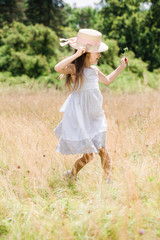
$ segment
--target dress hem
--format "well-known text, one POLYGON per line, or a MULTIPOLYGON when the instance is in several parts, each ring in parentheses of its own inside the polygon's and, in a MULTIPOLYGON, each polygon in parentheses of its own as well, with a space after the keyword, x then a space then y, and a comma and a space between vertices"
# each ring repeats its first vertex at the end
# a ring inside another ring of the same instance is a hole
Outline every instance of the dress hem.
MULTIPOLYGON (((77 154, 94 153, 99 153, 99 149, 100 149, 107 146, 106 141, 107 132, 105 131, 101 132, 100 132, 91 139, 89 139, 89 138, 78 141, 75 141, 65 140, 61 138, 56 147, 56 151, 59 152, 64 155, 73 155, 77 154), (80 150, 77 150, 78 149, 80 150)), ((59 138, 58 135, 57 137, 59 138)))

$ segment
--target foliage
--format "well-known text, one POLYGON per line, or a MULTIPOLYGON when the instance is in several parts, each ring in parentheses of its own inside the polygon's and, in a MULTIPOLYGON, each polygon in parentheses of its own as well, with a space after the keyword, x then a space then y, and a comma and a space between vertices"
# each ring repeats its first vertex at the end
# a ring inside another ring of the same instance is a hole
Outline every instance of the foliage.
MULTIPOLYGON (((44 1, 30 0, 10 0, 12 1, 4 0, 0 0, 0 27, 4 26, 5 23, 9 24, 15 21, 20 21, 27 25, 37 24, 42 24, 49 27, 55 31, 57 36, 67 35, 67 30, 69 30, 69 36, 73 32, 75 37, 77 31, 81 28, 91 28, 99 30, 105 35, 107 39, 115 39, 117 42, 121 53, 126 46, 134 52, 136 57, 139 58, 148 63, 148 70, 151 71, 160 67, 160 47, 159 43, 160 23, 160 1, 152 0, 138 0, 134 1, 122 0, 102 0, 97 4, 97 8, 85 7, 87 8, 77 8, 76 5, 72 8, 69 4, 65 4, 62 0, 48 0, 44 1)), ((19 41, 22 40, 20 35, 19 41)), ((44 51, 45 46, 44 44, 43 51, 44 51)))
POLYGON ((102 8, 99 12, 99 17, 102 20, 98 22, 99 29, 109 38, 112 38, 117 40, 121 51, 126 46, 136 54, 136 57, 139 57, 148 62, 148 69, 151 70, 160 67, 160 52, 159 37, 160 27, 159 29, 160 23, 160 17, 159 13, 160 9, 160 1, 147 1, 152 3, 149 10, 141 10, 140 6, 143 1, 138 0, 136 1, 131 1, 125 0, 121 1, 117 0, 105 0, 105 3, 102 8))
POLYGON ((0 0, 0 27, 2 27, 4 22, 11 23, 16 20, 19 21, 23 20, 24 18, 24 0, 18 1, 20 0, 0 0))
POLYGON ((25 53, 19 52, 14 52, 11 56, 10 60, 11 62, 11 63, 8 69, 12 74, 14 76, 25 74, 29 76, 29 77, 33 77, 37 78, 39 76, 48 75, 49 71, 49 66, 46 60, 46 58, 39 55, 33 56, 26 55, 25 53))
POLYGON ((151 3, 151 7, 150 7, 149 11, 146 12, 143 24, 141 24, 139 42, 139 51, 137 51, 137 56, 141 56, 143 60, 149 62, 149 70, 153 71, 155 69, 159 67, 160 67, 160 46, 159 42, 160 36, 160 13, 159 15, 160 9, 160 1, 157 1, 153 0, 151 1, 147 1, 151 3))
POLYGON ((60 34, 61 32, 61 26, 64 26, 66 22, 67 14, 64 4, 62 0, 44 0, 46 1, 41 0, 37 1, 38 0, 26 0, 26 8, 25 12, 28 20, 27 20, 29 24, 37 24, 35 23, 43 24, 46 26, 50 27, 55 31, 60 34))
POLYGON ((93 28, 94 30, 97 20, 97 10, 90 7, 85 7, 87 8, 72 8, 74 9, 69 8, 69 13, 67 22, 67 26, 68 26, 77 31, 81 28, 93 28))
MULTIPOLYGON (((70 55, 75 51, 69 46, 59 47, 59 43, 58 38, 55 32, 41 24, 31 25, 27 26, 19 22, 15 22, 9 26, 5 25, 0 31, 0 82, 3 84, 14 85, 21 84, 32 87, 34 83, 41 86, 51 87, 53 84, 56 88, 63 89, 64 82, 58 78, 59 74, 55 72, 54 67, 57 62, 70 55)), ((140 84, 155 88, 160 85, 160 73, 150 73, 147 68, 148 64, 142 61, 141 58, 136 58, 134 52, 130 51, 125 54, 129 60, 129 71, 125 70, 125 72, 118 77, 118 84, 113 83, 108 88, 119 91, 130 91, 138 89, 140 84)), ((108 51, 101 53, 101 57, 99 61, 99 67, 106 75, 110 74, 120 63, 121 55, 120 47, 118 45, 118 40, 108 39, 104 34, 103 40, 109 47, 108 51)), ((76 32, 70 27, 64 27, 62 37, 67 38, 76 36, 76 32)), ((104 86, 100 85, 102 89, 104 86)))
POLYGON ((10 71, 13 76, 19 76, 24 74, 32 78, 32 77, 36 78, 40 76, 49 75, 51 70, 49 64, 52 59, 57 57, 58 51, 58 38, 54 32, 50 29, 38 24, 34 26, 30 25, 28 27, 18 22, 14 22, 11 27, 6 26, 1 30, 0 35, 0 67, 1 71, 10 71))
POLYGON ((34 0, 0 0, 0 27, 2 27, 6 21, 9 24, 15 21, 19 21, 24 23, 28 25, 33 24, 42 24, 46 26, 51 27, 57 34, 61 34, 61 27, 66 25, 67 13, 66 7, 63 1, 64 0, 44 0, 46 1, 38 0, 40 1, 34 0))
POLYGON ((56 51, 58 44, 58 38, 55 33, 55 32, 48 28, 38 24, 34 26, 33 25, 27 26, 21 23, 15 22, 13 24, 9 26, 5 25, 1 31, 0 32, 0 46, 8 45, 7 46, 8 48, 12 48, 14 51, 18 51, 27 52, 28 55, 33 55, 40 54, 44 55, 48 57, 54 56, 56 55, 56 51))
POLYGON ((105 37, 104 36, 104 41, 102 41, 108 45, 108 51, 101 53, 101 57, 99 63, 99 64, 103 64, 105 63, 109 65, 113 68, 116 68, 119 64, 119 60, 118 56, 119 52, 119 48, 117 44, 117 41, 113 39, 108 39, 105 37))
POLYGON ((147 69, 147 63, 144 62, 140 59, 134 58, 136 59, 132 59, 130 62, 129 68, 133 73, 137 73, 138 77, 143 77, 144 70, 145 72, 147 69))

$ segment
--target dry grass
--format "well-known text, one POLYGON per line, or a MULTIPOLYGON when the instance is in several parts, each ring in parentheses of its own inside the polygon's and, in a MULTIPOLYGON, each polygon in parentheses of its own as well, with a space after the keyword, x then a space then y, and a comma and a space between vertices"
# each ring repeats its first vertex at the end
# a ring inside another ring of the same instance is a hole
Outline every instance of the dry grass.
POLYGON ((133 94, 114 95, 107 91, 103 91, 104 101, 104 108, 108 124, 108 144, 113 160, 113 173, 115 181, 112 185, 106 185, 102 177, 102 171, 98 154, 79 174, 79 180, 75 182, 63 180, 62 174, 65 169, 71 168, 78 156, 64 156, 55 151, 57 140, 53 130, 59 122, 62 116, 58 111, 66 98, 66 94, 57 92, 53 89, 32 91, 24 89, 14 89, 10 90, 1 90, 0 97, 0 179, 1 183, 0 198, 0 239, 42 239, 63 239, 96 239, 100 240, 107 239, 122 240, 135 239, 152 240, 160 238, 160 111, 160 92, 156 91, 133 94))

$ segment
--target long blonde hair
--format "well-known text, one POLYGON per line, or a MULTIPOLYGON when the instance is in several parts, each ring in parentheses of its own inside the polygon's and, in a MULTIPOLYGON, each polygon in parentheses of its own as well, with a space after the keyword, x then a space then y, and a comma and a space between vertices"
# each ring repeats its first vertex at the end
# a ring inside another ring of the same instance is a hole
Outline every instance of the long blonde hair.
MULTIPOLYGON (((87 54, 87 52, 83 54, 79 57, 75 59, 72 63, 75 64, 76 73, 75 74, 75 81, 73 87, 73 89, 72 86, 72 79, 71 74, 67 74, 66 77, 65 82, 65 86, 69 88, 69 91, 72 87, 72 89, 74 92, 77 88, 82 86, 84 80, 83 77, 83 72, 85 65, 86 61, 88 60, 89 54, 87 54)), ((75 50, 75 54, 76 52, 78 50, 75 50)))

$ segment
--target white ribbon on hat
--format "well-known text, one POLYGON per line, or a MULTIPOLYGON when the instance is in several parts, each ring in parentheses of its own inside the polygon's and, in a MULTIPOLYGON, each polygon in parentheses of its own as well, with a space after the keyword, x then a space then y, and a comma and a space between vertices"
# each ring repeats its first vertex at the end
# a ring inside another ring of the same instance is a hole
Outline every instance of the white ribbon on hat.
POLYGON ((60 38, 60 46, 64 46, 68 44, 70 45, 71 44, 76 43, 77 37, 73 37, 75 38, 67 38, 69 39, 60 38), (63 41, 65 42, 62 42, 63 41))

